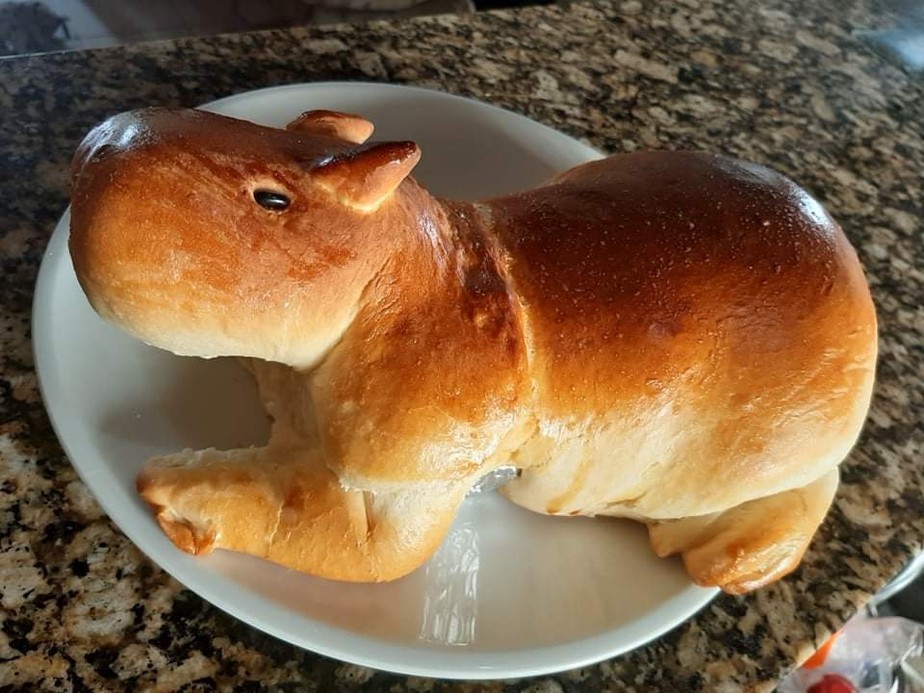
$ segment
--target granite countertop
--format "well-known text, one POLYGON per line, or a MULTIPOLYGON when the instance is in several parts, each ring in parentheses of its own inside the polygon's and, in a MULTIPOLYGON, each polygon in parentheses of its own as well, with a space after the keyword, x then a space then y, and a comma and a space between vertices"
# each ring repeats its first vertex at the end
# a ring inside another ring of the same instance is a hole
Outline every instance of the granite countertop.
POLYGON ((0 262, 0 607, 0 687, 67 690, 142 688, 201 690, 274 686, 289 690, 431 691, 700 690, 767 689, 856 611, 921 549, 924 533, 921 412, 924 408, 924 246, 921 241, 924 99, 921 86, 853 39, 852 29, 888 26, 890 18, 873 12, 876 2, 708 0, 665 3, 632 0, 344 27, 295 29, 0 61, 0 262), (611 152, 660 147, 719 151, 765 163, 796 179, 822 199, 858 249, 872 285, 881 327, 879 379, 866 432, 847 462, 834 506, 796 574, 746 597, 721 596, 688 623, 634 653, 594 666, 535 680, 481 684, 438 682, 374 672, 299 650, 238 622, 181 587, 143 556, 102 513, 59 448, 38 393, 31 349, 29 320, 35 279, 44 245, 67 200, 69 157, 88 127, 116 111, 148 105, 192 105, 245 90, 282 83, 354 79, 416 84, 474 97, 518 111, 611 152))

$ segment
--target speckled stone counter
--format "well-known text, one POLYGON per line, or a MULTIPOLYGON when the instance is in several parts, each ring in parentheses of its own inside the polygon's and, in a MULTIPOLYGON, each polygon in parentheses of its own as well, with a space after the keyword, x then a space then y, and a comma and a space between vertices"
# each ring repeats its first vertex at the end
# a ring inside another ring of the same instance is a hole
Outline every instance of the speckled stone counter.
POLYGON ((402 691, 717 690, 768 688, 881 588, 921 547, 924 540, 924 476, 920 463, 924 433, 924 257, 920 221, 924 199, 924 94, 917 84, 852 38, 852 29, 887 26, 891 19, 861 2, 687 1, 672 3, 611 2, 364 26, 293 30, 151 44, 128 48, 0 61, 0 605, 0 687, 65 690, 149 688, 402 691), (753 159, 781 170, 817 194, 845 228, 867 268, 881 324, 881 360, 873 410, 860 444, 843 466, 843 482, 832 510, 797 573, 744 599, 722 596, 696 617, 647 647, 611 661, 539 680, 477 684, 430 681, 377 673, 303 652, 238 622, 182 588, 139 553, 102 513, 63 455, 44 412, 33 369, 29 321, 34 283, 44 245, 67 200, 69 156, 86 129, 105 116, 128 108, 151 105, 191 105, 268 84, 353 79, 417 84, 472 96, 521 112, 612 152, 654 147, 707 149, 753 159))

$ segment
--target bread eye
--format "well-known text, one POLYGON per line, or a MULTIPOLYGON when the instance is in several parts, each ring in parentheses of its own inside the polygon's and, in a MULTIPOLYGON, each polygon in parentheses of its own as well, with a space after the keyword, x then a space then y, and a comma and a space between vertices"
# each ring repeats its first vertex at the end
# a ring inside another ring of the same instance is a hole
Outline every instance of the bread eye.
POLYGON ((258 189, 253 192, 253 197, 256 203, 267 210, 274 211, 283 211, 289 207, 290 203, 289 197, 282 193, 270 190, 258 189))

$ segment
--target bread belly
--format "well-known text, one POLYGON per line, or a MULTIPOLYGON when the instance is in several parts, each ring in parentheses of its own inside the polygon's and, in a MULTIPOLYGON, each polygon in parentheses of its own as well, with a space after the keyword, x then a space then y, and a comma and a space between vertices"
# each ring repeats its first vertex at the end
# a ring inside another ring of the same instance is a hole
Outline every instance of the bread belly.
POLYGON ((512 455, 513 462, 523 470, 518 478, 505 486, 502 492, 516 504, 544 514, 628 517, 642 522, 697 516, 723 511, 746 502, 809 484, 835 467, 853 441, 853 436, 844 437, 831 430, 809 435, 811 428, 781 419, 762 429, 745 425, 720 408, 698 407, 667 393, 660 396, 623 405, 607 412, 566 419, 540 419, 532 436, 512 455), (774 435, 762 434, 771 429, 774 435))
MULTIPOLYGON (((555 515, 604 515, 644 520, 661 514, 645 500, 650 488, 670 477, 669 469, 675 464, 675 447, 683 435, 684 415, 673 410, 668 402, 660 402, 642 415, 628 417, 616 414, 589 415, 581 419, 541 419, 532 435, 514 454, 512 460, 522 471, 518 478, 505 486, 502 491, 512 501, 533 511, 555 515), (657 428, 642 422, 643 419, 660 422, 657 428)), ((686 508, 677 492, 673 512, 683 512, 686 508)))

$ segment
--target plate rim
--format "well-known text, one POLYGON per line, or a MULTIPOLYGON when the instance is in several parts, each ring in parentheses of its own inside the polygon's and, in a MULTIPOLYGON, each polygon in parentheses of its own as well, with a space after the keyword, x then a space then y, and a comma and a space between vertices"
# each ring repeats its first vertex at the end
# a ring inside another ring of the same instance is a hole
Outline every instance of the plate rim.
MULTIPOLYGON (((109 518, 140 552, 190 591, 231 616, 264 633, 305 650, 342 661, 402 675, 475 680, 507 679, 546 675, 596 663, 630 652, 683 624, 712 601, 720 590, 691 586, 642 616, 618 627, 591 636, 540 647, 503 650, 488 652, 436 647, 422 643, 414 647, 391 643, 375 636, 359 634, 286 609, 270 599, 238 584, 228 590, 210 590, 205 574, 200 576, 186 566, 191 557, 179 553, 151 556, 149 542, 139 543, 134 529, 125 527, 111 512, 114 501, 107 494, 98 492, 102 482, 76 461, 72 445, 61 433, 68 427, 61 422, 45 377, 53 373, 50 320, 54 282, 68 268, 70 259, 67 250, 69 205, 58 221, 43 254, 36 280, 31 317, 32 349, 39 390, 52 427, 69 462, 109 518), (248 597, 243 605, 234 599, 236 592, 248 597)), ((329 89, 371 89, 398 92, 425 92, 429 97, 453 99, 497 112, 499 117, 520 119, 587 150, 589 160, 604 154, 578 139, 514 111, 468 97, 419 86, 361 81, 329 81, 278 85, 234 94, 198 106, 208 110, 274 94, 329 89)))

